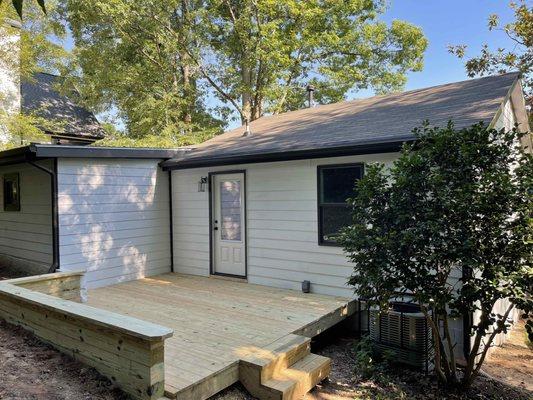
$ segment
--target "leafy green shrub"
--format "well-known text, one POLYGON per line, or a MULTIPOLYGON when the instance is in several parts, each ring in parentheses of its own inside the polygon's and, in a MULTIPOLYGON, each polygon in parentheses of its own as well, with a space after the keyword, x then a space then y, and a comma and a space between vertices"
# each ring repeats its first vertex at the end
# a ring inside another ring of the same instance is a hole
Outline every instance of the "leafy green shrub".
POLYGON ((372 377, 379 377, 390 365, 394 361, 395 352, 391 350, 386 350, 378 352, 375 347, 374 343, 369 335, 364 335, 357 343, 355 347, 355 373, 363 379, 368 379, 372 377))
MULTIPOLYGON (((452 387, 459 385, 467 389, 478 374, 496 335, 507 332, 514 309, 520 309, 529 319, 526 329, 533 333, 533 299, 530 291, 533 280, 531 229, 533 173, 533 156, 521 144, 522 134, 516 128, 510 131, 490 129, 482 123, 456 130, 451 122, 444 128, 425 126, 415 130, 416 142, 404 146, 399 158, 389 170, 383 165, 367 165, 364 178, 358 181, 356 196, 349 201, 352 211, 352 224, 342 232, 340 241, 353 264, 354 270, 349 282, 355 289, 356 294, 372 303, 386 307, 391 300, 407 295, 421 307, 431 329, 435 351, 435 372, 441 382, 452 387), (449 322, 453 318, 474 315, 478 316, 467 333, 472 337, 470 351, 466 356, 466 367, 460 372, 455 357, 456 344, 449 322), (494 312, 495 306, 502 299, 508 299, 509 304, 502 313, 494 312)), ((362 353, 360 358, 369 357, 367 353, 362 353)))

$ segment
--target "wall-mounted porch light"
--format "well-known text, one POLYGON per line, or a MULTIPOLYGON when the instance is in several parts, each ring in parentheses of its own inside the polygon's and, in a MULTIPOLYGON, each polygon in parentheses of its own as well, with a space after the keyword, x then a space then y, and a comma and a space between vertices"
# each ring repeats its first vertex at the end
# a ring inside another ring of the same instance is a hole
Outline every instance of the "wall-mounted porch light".
POLYGON ((208 179, 207 177, 201 177, 199 182, 198 183, 198 192, 205 192, 206 190, 208 179))

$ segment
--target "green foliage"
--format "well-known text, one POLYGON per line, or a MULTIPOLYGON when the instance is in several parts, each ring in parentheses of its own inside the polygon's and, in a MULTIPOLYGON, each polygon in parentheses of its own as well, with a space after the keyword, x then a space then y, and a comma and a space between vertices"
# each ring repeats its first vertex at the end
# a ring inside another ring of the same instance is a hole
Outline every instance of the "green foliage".
POLYGON ((420 29, 404 21, 393 21, 390 26, 378 20, 377 16, 385 10, 385 1, 335 1, 265 0, 254 2, 246 0, 229 1, 223 0, 205 1, 206 10, 201 20, 206 27, 203 42, 211 57, 200 61, 203 70, 218 86, 218 94, 224 99, 243 100, 238 110, 242 118, 253 120, 267 113, 277 113, 302 107, 305 101, 304 88, 309 82, 317 87, 316 98, 319 103, 328 103, 341 100, 349 90, 373 87, 379 92, 397 90, 403 87, 406 71, 420 71, 427 42, 420 29))
POLYGON ((392 298, 407 296, 420 305, 432 329, 435 345, 436 373, 441 381, 452 385, 459 380, 453 349, 455 345, 448 325, 450 318, 477 312, 480 318, 472 325, 473 344, 461 382, 467 388, 479 371, 489 348, 496 334, 507 331, 509 324, 508 317, 515 306, 530 316, 533 308, 530 291, 533 280, 532 249, 528 240, 531 236, 533 161, 531 154, 526 154, 519 143, 521 135, 516 129, 509 132, 492 130, 481 124, 456 131, 451 122, 446 128, 423 127, 414 130, 417 141, 404 147, 399 158, 388 170, 382 165, 369 165, 357 186, 357 195, 349 201, 353 212, 353 224, 342 232, 340 241, 354 266, 354 271, 349 281, 358 295, 385 307, 392 298), (502 313, 493 313, 494 304, 500 299, 510 299, 510 306, 502 313), (461 269, 465 277, 457 284, 452 276, 461 275, 461 269))
POLYGON ((0 110, 0 127, 6 130, 9 139, 5 142, 0 141, 0 150, 3 150, 36 142, 48 142, 50 138, 43 132, 46 130, 51 131, 56 130, 60 130, 63 124, 59 121, 54 121, 42 118, 34 114, 22 114, 18 113, 9 115, 0 110))
POLYGON ((406 72, 420 70, 427 42, 419 28, 402 21, 394 21, 390 26, 376 19, 384 9, 384 1, 355 0, 330 2, 293 0, 228 1, 224 0, 172 0, 166 1, 96 0, 66 0, 64 11, 76 43, 76 61, 67 69, 71 81, 79 89, 86 104, 100 111, 116 109, 132 136, 159 135, 161 131, 169 130, 190 136, 196 132, 201 138, 203 130, 222 129, 229 114, 253 121, 266 113, 276 113, 301 107, 305 99, 304 88, 308 82, 316 85, 318 102, 325 103, 341 100, 349 90, 373 87, 380 92, 399 89, 404 85, 406 72))
MULTIPOLYGON (((3 32, 13 36, 20 35, 20 40, 3 41, 0 46, 0 58, 2 62, 2 67, 12 71, 14 79, 22 79, 31 82, 34 73, 39 71, 54 72, 65 62, 69 55, 62 45, 66 35, 64 24, 60 21, 57 12, 57 1, 49 0, 47 3, 49 8, 47 16, 43 13, 39 5, 33 2, 24 2, 24 16, 21 29, 5 26, 3 32)), ((3 133, 7 133, 8 141, 2 144, 2 148, 18 146, 32 142, 38 142, 49 141, 49 137, 42 132, 60 130, 63 125, 62 121, 56 120, 49 120, 39 117, 37 112, 25 115, 9 113, 2 109, 0 113, 0 123, 3 133)), ((0 7, 0 24, 4 26, 3 21, 8 18, 14 18, 15 11, 4 2, 0 7)), ((0 102, 6 100, 0 97, 0 102)))
MULTIPOLYGON (((70 54, 62 47, 66 36, 65 27, 57 12, 57 0, 48 0, 49 11, 47 15, 43 14, 40 9, 33 2, 25 3, 24 8, 24 16, 21 29, 6 27, 8 34, 13 35, 20 34, 20 41, 4 42, 0 45, 0 58, 12 71, 19 71, 22 79, 31 80, 34 73, 42 71, 52 73, 60 69, 70 54)), ((15 11, 5 3, 0 5, 0 23, 4 26, 4 20, 8 18, 13 19, 15 11)))
POLYGON ((133 137, 124 132, 116 130, 113 125, 109 124, 103 124, 107 137, 94 143, 93 146, 130 147, 166 148, 174 148, 196 144, 210 139, 220 132, 215 129, 194 132, 190 134, 174 134, 171 132, 163 132, 159 135, 151 134, 138 137, 133 137))
POLYGON ((360 341, 358 341, 355 347, 355 372, 365 379, 371 377, 375 372, 375 364, 373 344, 372 339, 368 336, 363 336, 360 341))
MULTIPOLYGON (((23 0, 12 0, 12 5, 20 19, 22 19, 23 18, 24 2, 23 0)), ((46 14, 46 10, 45 1, 43 0, 36 0, 37 3, 41 9, 44 14, 46 14)), ((0 6, 3 4, 4 0, 0 0, 0 6)))
POLYGON ((368 379, 372 377, 379 379, 380 375, 386 371, 394 359, 395 353, 390 350, 385 350, 379 353, 376 351, 373 340, 371 339, 369 335, 364 335, 356 344, 355 349, 355 373, 364 379, 368 379))
POLYGON ((66 81, 79 90, 84 104, 100 113, 115 109, 125 124, 128 133, 134 139, 140 139, 145 136, 170 136, 170 132, 182 134, 189 137, 197 133, 200 141, 204 129, 221 131, 224 125, 221 120, 211 117, 205 104, 206 92, 191 71, 191 64, 183 47, 194 48, 194 44, 186 40, 190 26, 187 19, 190 12, 182 10, 183 2, 175 0, 163 1, 143 1, 115 0, 109 1, 67 0, 62 13, 68 21, 76 44, 74 60, 63 72, 70 78, 66 81))
MULTIPOLYGON (((481 54, 468 60, 465 65, 469 76, 480 76, 517 70, 523 73, 525 88, 528 97, 533 96, 533 6, 527 4, 526 0, 520 0, 518 3, 513 1, 509 3, 514 12, 515 21, 502 26, 498 15, 490 15, 488 21, 488 27, 490 31, 495 30, 502 30, 512 40, 513 46, 509 49, 499 48, 495 50, 491 50, 488 44, 484 44, 481 50, 481 54)), ((466 56, 467 45, 455 45, 448 48, 450 52, 462 59, 466 56)))

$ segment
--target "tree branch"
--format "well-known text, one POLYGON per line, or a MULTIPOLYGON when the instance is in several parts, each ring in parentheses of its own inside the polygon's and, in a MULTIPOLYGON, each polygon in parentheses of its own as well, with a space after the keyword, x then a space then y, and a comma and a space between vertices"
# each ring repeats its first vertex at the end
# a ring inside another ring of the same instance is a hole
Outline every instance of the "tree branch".
MULTIPOLYGON (((488 340, 484 347, 483 351, 475 369, 472 374, 472 380, 478 374, 489 350, 492 345, 492 343, 497 334, 502 333, 503 329, 500 325, 495 329, 494 329, 488 340)), ((504 325, 515 305, 511 303, 508 307, 502 318, 499 322, 504 325)))
POLYGON ((238 104, 229 94, 224 91, 220 85, 219 85, 212 79, 203 66, 199 61, 186 46, 181 45, 179 39, 179 35, 169 27, 165 24, 156 16, 153 18, 159 23, 172 35, 177 39, 177 42, 188 55, 192 61, 196 64, 200 72, 213 88, 224 98, 231 103, 239 114, 242 120, 244 118, 244 114, 241 108, 238 104))

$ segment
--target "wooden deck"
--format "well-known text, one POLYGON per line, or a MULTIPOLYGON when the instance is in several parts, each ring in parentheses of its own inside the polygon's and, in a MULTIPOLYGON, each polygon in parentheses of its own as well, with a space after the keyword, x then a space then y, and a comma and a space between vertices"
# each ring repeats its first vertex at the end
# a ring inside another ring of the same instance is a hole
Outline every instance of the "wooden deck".
POLYGON ((167 397, 197 399, 206 398, 239 380, 239 361, 292 333, 308 337, 312 337, 339 322, 354 312, 355 304, 348 299, 312 294, 214 278, 196 277, 171 273, 115 285, 89 291, 88 305, 131 316, 172 328, 175 334, 165 342, 165 387, 167 397))

